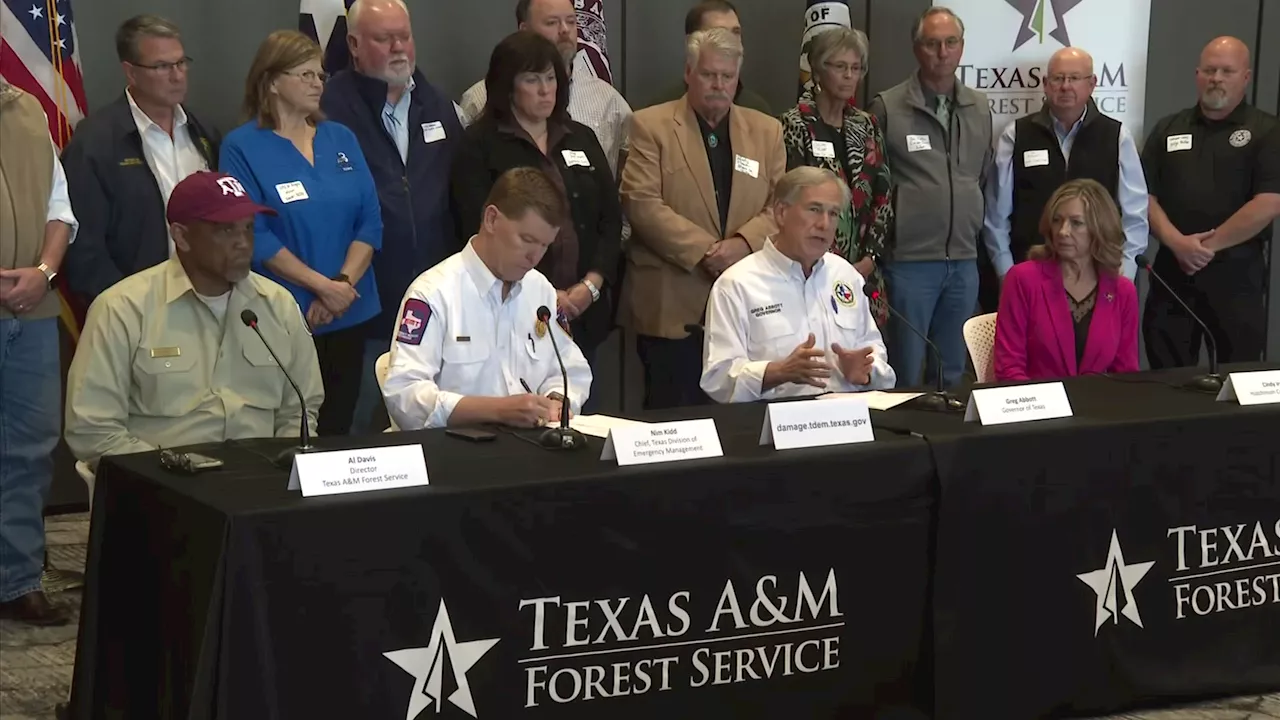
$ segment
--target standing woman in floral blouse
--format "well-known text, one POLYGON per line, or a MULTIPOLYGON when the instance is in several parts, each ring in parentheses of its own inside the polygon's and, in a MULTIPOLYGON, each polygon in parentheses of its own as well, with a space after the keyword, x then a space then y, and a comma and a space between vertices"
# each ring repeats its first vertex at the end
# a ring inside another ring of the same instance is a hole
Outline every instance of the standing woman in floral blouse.
POLYGON ((881 291, 881 298, 872 304, 872 312, 878 324, 883 325, 887 318, 884 281, 877 264, 887 252, 888 229, 893 219, 890 173, 883 149, 883 135, 874 117, 854 106, 857 89, 866 69, 869 41, 864 33, 856 29, 838 28, 816 35, 808 44, 807 58, 815 80, 813 94, 805 93, 796 106, 782 115, 788 170, 801 166, 815 166, 830 170, 845 180, 852 192, 852 202, 840 219, 833 251, 848 259, 866 279, 868 286, 881 291))

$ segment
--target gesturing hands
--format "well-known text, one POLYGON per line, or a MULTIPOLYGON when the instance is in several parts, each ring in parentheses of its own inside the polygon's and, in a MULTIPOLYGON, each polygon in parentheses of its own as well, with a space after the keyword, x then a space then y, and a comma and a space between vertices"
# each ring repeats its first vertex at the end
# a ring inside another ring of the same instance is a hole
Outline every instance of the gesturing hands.
POLYGON ((762 382, 762 389, 767 390, 786 383, 802 384, 825 389, 827 385, 827 379, 831 377, 832 368, 823 358, 825 351, 815 348, 816 338, 811 332, 807 339, 793 350, 787 357, 780 361, 770 362, 766 367, 762 382))
POLYGON ((845 350, 837 344, 833 344, 832 348, 837 357, 840 370, 848 382, 857 385, 865 386, 870 384, 872 370, 874 363, 873 350, 870 346, 854 350, 845 350))

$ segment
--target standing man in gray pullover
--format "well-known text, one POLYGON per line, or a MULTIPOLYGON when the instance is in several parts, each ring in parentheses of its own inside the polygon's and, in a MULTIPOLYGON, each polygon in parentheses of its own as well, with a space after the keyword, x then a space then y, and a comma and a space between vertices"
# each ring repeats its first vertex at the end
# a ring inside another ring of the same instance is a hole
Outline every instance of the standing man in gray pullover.
MULTIPOLYGON (((914 27, 912 39, 919 70, 900 84, 877 95, 869 106, 884 132, 888 161, 893 173, 896 223, 884 269, 888 298, 898 312, 935 343, 941 352, 944 378, 948 387, 958 384, 966 368, 966 350, 962 335, 963 325, 975 308, 979 286, 976 253, 985 214, 983 188, 992 155, 992 120, 986 95, 958 83, 955 74, 964 51, 964 23, 948 8, 936 6, 924 11, 914 27)), ((887 326, 886 339, 889 360, 897 375, 899 388, 922 385, 921 367, 925 367, 924 381, 931 382, 937 371, 935 358, 927 354, 924 341, 894 317, 887 326)))

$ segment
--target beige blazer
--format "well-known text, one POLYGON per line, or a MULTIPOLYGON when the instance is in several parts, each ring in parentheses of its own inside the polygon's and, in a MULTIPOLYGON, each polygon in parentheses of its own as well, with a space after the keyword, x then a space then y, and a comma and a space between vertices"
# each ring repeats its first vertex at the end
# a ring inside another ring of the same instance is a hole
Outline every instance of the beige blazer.
POLYGON ((715 242, 735 234, 743 236, 755 252, 776 229, 770 205, 773 188, 787 169, 780 122, 757 111, 735 105, 729 116, 730 140, 735 156, 758 163, 757 176, 739 170, 734 173, 728 215, 728 229, 721 229, 710 167, 697 120, 685 97, 635 112, 631 133, 631 149, 623 170, 620 193, 633 232, 627 250, 627 273, 622 289, 618 321, 638 334, 677 339, 687 337, 686 324, 701 324, 713 279, 697 265, 715 242))

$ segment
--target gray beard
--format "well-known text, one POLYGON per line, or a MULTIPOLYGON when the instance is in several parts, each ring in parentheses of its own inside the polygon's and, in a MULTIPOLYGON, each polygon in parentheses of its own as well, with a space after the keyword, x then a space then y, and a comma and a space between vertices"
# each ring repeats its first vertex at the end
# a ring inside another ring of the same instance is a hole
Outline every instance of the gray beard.
POLYGON ((1210 91, 1203 93, 1200 99, 1202 105, 1211 110, 1220 110, 1225 108, 1228 103, 1228 97, 1226 93, 1221 91, 1210 91))

